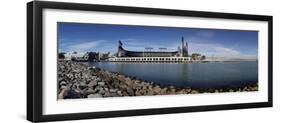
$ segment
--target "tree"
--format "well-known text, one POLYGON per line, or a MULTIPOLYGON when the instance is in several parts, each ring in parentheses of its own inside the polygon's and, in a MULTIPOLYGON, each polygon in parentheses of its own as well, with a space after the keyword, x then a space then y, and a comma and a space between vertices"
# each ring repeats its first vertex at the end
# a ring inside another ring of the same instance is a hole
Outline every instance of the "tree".
POLYGON ((88 61, 91 62, 98 60, 98 54, 95 52, 89 52, 88 55, 88 61))
POLYGON ((206 58, 206 56, 204 54, 202 57, 201 55, 201 60, 205 60, 206 58))
POLYGON ((193 61, 194 60, 199 60, 199 56, 201 56, 201 54, 197 53, 192 53, 191 57, 193 61))

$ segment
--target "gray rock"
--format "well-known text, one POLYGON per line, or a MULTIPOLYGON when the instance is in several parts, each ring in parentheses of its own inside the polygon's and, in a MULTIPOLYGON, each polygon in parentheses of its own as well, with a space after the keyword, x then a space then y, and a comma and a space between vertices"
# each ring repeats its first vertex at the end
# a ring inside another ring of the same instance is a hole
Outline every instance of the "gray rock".
POLYGON ((87 86, 87 85, 85 81, 81 81, 80 80, 79 85, 83 86, 87 86))
POLYGON ((104 86, 105 84, 105 82, 98 82, 98 85, 104 86))
POLYGON ((119 80, 123 82, 124 82, 126 78, 124 78, 126 77, 122 75, 118 75, 119 80))
POLYGON ((97 89, 100 91, 97 93, 101 94, 104 94, 105 92, 106 91, 102 88, 97 89))
POLYGON ((142 95, 141 91, 136 91, 135 94, 137 96, 141 96, 142 95))
POLYGON ((189 93, 193 90, 189 88, 188 88, 184 90, 187 92, 185 93, 189 93))
POLYGON ((121 91, 117 91, 117 94, 121 96, 123 96, 122 92, 121 91))
POLYGON ((86 97, 90 98, 101 98, 103 96, 100 94, 91 94, 86 97))
POLYGON ((128 79, 126 79, 125 83, 130 86, 131 85, 133 84, 132 80, 128 79))
POLYGON ((68 87, 66 86, 61 86, 60 90, 61 89, 65 89, 68 90, 68 87))
POLYGON ((79 84, 79 88, 82 90, 86 88, 87 87, 89 86, 85 83, 87 82, 82 81, 84 82, 80 82, 79 84))
POLYGON ((251 91, 258 91, 258 87, 256 86, 254 87, 253 88, 252 86, 251 91))
POLYGON ((192 89, 191 94, 198 94, 199 92, 195 90, 193 90, 192 89))
POLYGON ((163 90, 162 88, 160 94, 167 94, 167 90, 169 90, 167 88, 163 88, 163 90))
POLYGON ((245 86, 242 90, 242 92, 244 92, 248 90, 247 86, 246 88, 245 86))
POLYGON ((99 78, 96 78, 96 81, 99 82, 101 81, 101 78, 97 77, 99 78))
POLYGON ((146 95, 153 95, 155 93, 151 90, 147 90, 146 95))
POLYGON ((111 93, 109 92, 105 92, 103 96, 106 97, 110 97, 111 95, 111 93))
POLYGON ((93 80, 88 84, 88 87, 93 87, 97 85, 98 84, 97 81, 93 80))
POLYGON ((65 85, 68 84, 64 81, 61 81, 60 84, 61 85, 65 85))
POLYGON ((109 92, 114 93, 118 91, 118 89, 109 89, 109 92))
POLYGON ((97 78, 97 76, 91 76, 91 79, 96 80, 97 78))
POLYGON ((108 92, 110 90, 108 88, 104 88, 104 90, 108 92))
POLYGON ((111 97, 120 97, 120 95, 116 93, 111 93, 111 97))
POLYGON ((162 89, 158 86, 154 86, 156 87, 153 87, 153 89, 156 94, 160 94, 161 90, 162 89))
POLYGON ((140 81, 139 80, 135 80, 135 83, 140 83, 140 81))
POLYGON ((89 88, 86 90, 86 94, 92 94, 96 93, 97 90, 91 89, 93 88, 89 88))
POLYGON ((127 91, 130 96, 134 96, 134 90, 130 88, 127 88, 127 91))

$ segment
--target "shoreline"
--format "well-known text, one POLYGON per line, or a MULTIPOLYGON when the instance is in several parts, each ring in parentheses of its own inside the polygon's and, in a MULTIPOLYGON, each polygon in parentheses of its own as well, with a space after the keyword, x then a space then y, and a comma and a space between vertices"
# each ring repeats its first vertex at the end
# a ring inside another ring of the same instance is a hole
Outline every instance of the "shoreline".
POLYGON ((214 93, 237 92, 258 91, 258 84, 251 84, 244 86, 240 87, 224 88, 195 88, 185 87, 185 88, 170 86, 161 86, 155 83, 139 79, 135 77, 128 76, 117 73, 111 72, 98 68, 94 67, 94 68, 90 67, 84 63, 79 62, 67 61, 58 61, 58 99, 65 99, 86 98, 109 97, 135 96, 142 96, 161 95, 184 94, 214 93))
MULTIPOLYGON (((220 62, 218 63, 223 62, 227 63, 230 62, 259 62, 256 60, 193 60, 184 62, 178 61, 114 61, 103 60, 99 61, 94 61, 97 62, 104 62, 119 63, 174 63, 181 64, 196 63, 215 63, 220 62)), ((74 62, 79 62, 83 63, 86 62, 90 62, 87 60, 77 60, 74 62)), ((66 61, 71 61, 69 60, 63 60, 66 61)))

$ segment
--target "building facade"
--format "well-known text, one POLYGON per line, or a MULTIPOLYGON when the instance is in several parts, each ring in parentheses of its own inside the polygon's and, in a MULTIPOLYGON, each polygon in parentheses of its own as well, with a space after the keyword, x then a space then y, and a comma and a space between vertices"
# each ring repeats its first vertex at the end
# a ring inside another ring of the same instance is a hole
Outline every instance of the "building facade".
POLYGON ((184 41, 184 37, 182 37, 181 42, 181 46, 179 46, 177 51, 166 52, 164 51, 133 51, 125 50, 121 41, 119 39, 118 46, 118 50, 116 54, 116 57, 112 58, 109 58, 109 61, 132 62, 182 62, 189 61, 192 59, 189 57, 188 48, 188 43, 184 41))

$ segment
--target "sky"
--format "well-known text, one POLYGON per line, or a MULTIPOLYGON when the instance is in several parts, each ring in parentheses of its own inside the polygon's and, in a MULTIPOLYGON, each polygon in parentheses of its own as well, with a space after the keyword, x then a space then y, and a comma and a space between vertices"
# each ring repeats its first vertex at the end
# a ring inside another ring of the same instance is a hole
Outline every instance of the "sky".
POLYGON ((167 48, 166 52, 167 51, 175 51, 181 43, 181 37, 184 37, 185 41, 187 41, 189 45, 189 53, 199 53, 208 57, 242 58, 247 59, 256 59, 258 51, 258 31, 234 30, 211 29, 195 28, 187 28, 165 27, 143 26, 121 25, 99 24, 70 23, 69 23, 58 22, 58 32, 59 52, 71 52, 75 51, 80 52, 87 52, 91 51, 96 52, 109 52, 112 54, 117 52, 118 41, 121 40, 123 44, 123 48, 127 50, 140 51, 144 51, 146 47, 150 47, 155 48, 151 51, 159 51, 159 48, 167 48))

